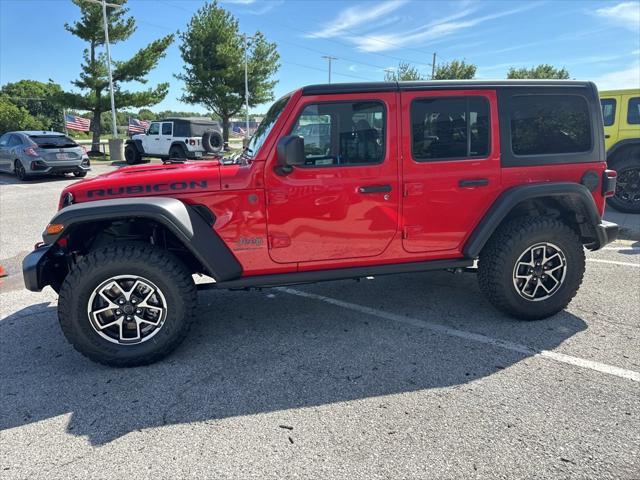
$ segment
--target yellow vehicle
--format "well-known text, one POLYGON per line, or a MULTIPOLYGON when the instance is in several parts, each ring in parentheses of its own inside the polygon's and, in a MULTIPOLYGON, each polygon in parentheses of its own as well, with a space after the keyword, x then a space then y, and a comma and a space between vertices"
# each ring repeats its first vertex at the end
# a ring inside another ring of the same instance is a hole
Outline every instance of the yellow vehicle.
POLYGON ((599 91, 604 121, 605 143, 607 154, 607 161, 610 168, 618 172, 616 194, 609 199, 609 204, 619 211, 630 213, 640 213, 640 89, 629 89, 625 90, 599 91))

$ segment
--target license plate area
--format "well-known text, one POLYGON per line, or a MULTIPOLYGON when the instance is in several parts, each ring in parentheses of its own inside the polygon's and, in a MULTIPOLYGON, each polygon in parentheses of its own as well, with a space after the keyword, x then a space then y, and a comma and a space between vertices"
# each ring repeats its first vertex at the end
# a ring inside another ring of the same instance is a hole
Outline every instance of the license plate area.
POLYGON ((70 155, 66 153, 57 153, 56 155, 56 159, 59 160, 66 160, 70 159, 70 155))

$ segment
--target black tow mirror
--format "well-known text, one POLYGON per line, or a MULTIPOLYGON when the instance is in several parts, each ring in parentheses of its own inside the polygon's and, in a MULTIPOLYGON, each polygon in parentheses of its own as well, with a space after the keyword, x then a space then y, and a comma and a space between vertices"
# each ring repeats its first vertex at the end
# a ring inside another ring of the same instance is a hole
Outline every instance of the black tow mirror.
POLYGON ((283 175, 290 173, 294 166, 305 165, 304 139, 300 136, 292 135, 283 137, 278 141, 277 148, 277 159, 276 172, 283 175))

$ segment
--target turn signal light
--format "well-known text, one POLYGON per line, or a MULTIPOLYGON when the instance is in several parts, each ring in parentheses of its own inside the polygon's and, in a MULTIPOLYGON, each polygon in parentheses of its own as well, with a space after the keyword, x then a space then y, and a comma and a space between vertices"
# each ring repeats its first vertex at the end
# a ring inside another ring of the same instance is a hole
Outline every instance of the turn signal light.
POLYGON ((54 235, 59 233, 64 229, 64 225, 62 224, 48 224, 46 228, 46 234, 50 235, 54 235))

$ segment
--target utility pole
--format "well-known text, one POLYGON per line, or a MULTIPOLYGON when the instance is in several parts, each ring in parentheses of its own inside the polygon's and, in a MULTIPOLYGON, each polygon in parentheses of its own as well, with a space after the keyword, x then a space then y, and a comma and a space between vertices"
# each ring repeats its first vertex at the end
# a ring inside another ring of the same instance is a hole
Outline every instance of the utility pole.
POLYGON ((245 34, 243 34, 244 45, 245 81, 245 98, 246 120, 246 124, 245 139, 248 140, 249 138, 249 101, 248 78, 248 40, 249 38, 253 39, 253 37, 249 37, 245 34))
POLYGON ((331 72, 332 60, 336 60, 339 58, 328 55, 324 55, 321 57, 328 60, 328 82, 330 85, 331 81, 331 72))
POLYGON ((113 138, 117 140, 117 125, 113 84, 112 71, 112 65, 110 51, 110 47, 108 30, 107 11, 107 6, 114 8, 122 8, 122 6, 117 4, 108 3, 104 0, 86 0, 92 3, 102 5, 104 28, 105 40, 105 44, 107 56, 108 76, 109 82, 111 106, 112 120, 112 130, 113 138))
POLYGON ((432 70, 431 79, 433 80, 435 76, 436 62, 436 52, 433 53, 432 66, 432 70))

